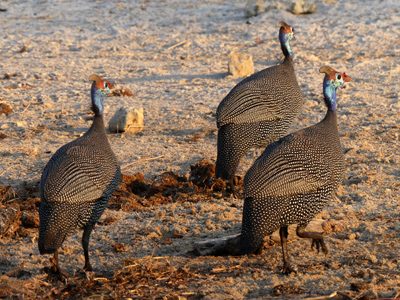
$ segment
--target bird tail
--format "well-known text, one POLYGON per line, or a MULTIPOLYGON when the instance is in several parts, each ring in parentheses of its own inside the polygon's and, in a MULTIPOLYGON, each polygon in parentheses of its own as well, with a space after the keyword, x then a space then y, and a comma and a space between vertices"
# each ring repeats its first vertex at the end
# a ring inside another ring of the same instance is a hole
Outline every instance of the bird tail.
POLYGON ((268 228, 265 228, 264 224, 262 224, 262 219, 259 213, 258 209, 260 208, 259 201, 251 197, 246 197, 244 203, 243 212, 242 227, 240 239, 239 253, 242 255, 255 253, 263 244, 264 238, 269 232, 268 228))
POLYGON ((263 241, 263 237, 259 237, 251 236, 242 233, 240 237, 239 254, 241 255, 252 254, 258 251, 262 245, 263 241))
POLYGON ((39 234, 38 245, 40 254, 48 254, 53 253, 60 247, 67 236, 71 231, 71 225, 74 224, 74 220, 71 217, 70 211, 66 210, 66 209, 62 203, 55 205, 44 204, 42 200, 39 211, 40 221, 39 234))
POLYGON ((228 124, 221 127, 218 132, 218 138, 217 157, 215 173, 215 178, 221 178, 225 180, 229 180, 233 178, 235 174, 237 168, 241 159, 249 149, 247 141, 242 141, 241 131, 239 127, 234 124, 228 124))

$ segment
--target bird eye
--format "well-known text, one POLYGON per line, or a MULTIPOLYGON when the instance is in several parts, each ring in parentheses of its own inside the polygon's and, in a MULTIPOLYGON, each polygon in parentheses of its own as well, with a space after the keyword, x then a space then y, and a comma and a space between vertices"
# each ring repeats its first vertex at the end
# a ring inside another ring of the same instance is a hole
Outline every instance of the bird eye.
POLYGON ((339 74, 337 77, 339 80, 343 77, 339 74))
POLYGON ((108 83, 106 82, 104 82, 104 87, 107 88, 108 87, 108 83))

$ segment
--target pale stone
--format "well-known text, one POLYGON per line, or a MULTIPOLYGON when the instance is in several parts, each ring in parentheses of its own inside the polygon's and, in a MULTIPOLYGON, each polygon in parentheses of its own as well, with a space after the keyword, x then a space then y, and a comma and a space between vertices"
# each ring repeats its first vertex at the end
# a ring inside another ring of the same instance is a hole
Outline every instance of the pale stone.
POLYGON ((263 6, 263 0, 248 0, 245 11, 245 17, 248 18, 255 16, 265 11, 265 9, 263 6))
POLYGON ((27 122, 25 121, 17 121, 16 124, 17 127, 23 127, 23 128, 27 127, 27 122))
POLYGON ((253 63, 252 58, 253 57, 248 54, 244 53, 236 53, 233 51, 229 54, 228 58, 229 56, 228 72, 234 76, 235 77, 246 77, 254 73, 254 67, 253 63))
POLYGON ((109 131, 116 133, 121 132, 134 133, 142 131, 144 126, 143 123, 143 108, 137 109, 131 108, 121 107, 114 115, 109 122, 109 131))
POLYGON ((313 2, 307 2, 304 0, 296 0, 292 2, 289 7, 290 11, 295 14, 310 14, 316 12, 318 8, 317 7, 313 2))

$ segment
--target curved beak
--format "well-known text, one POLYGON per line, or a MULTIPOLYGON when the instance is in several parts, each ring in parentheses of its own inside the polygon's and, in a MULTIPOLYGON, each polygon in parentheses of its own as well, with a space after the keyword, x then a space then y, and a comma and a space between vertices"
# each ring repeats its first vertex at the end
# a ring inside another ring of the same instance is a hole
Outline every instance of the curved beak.
POLYGON ((343 73, 342 76, 343 76, 343 80, 346 82, 351 82, 354 80, 352 78, 345 73, 343 73))

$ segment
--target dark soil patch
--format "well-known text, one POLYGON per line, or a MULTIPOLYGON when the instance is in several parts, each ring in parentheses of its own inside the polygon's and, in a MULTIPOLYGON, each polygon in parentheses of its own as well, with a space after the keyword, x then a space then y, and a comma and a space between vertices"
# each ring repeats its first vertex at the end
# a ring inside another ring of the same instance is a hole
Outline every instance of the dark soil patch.
MULTIPOLYGON (((138 173, 134 175, 124 174, 122 176, 120 188, 114 194, 109 203, 109 208, 114 209, 121 209, 125 211, 140 209, 147 207, 158 206, 174 202, 182 202, 186 201, 193 202, 204 201, 204 195, 209 196, 230 197, 226 189, 226 182, 219 178, 215 179, 215 165, 206 159, 191 166, 189 179, 178 174, 170 172, 165 172, 150 179, 146 180, 142 174, 138 173)), ((236 189, 242 192, 243 182, 241 178, 236 176, 236 189)))
MULTIPOLYGON (((189 179, 178 174, 170 172, 165 172, 150 179, 145 179, 142 173, 138 173, 134 175, 126 174, 122 174, 121 184, 112 197, 109 202, 108 208, 116 210, 122 209, 124 211, 139 210, 148 207, 159 206, 170 203, 187 201, 192 202, 204 201, 204 196, 209 197, 228 197, 231 195, 226 190, 226 182, 219 178, 215 179, 215 165, 206 159, 191 166, 189 179)), ((40 204, 39 189, 39 181, 25 182, 16 190, 11 186, 0 186, 0 222, 1 226, 0 237, 24 237, 28 235, 39 227, 39 215, 38 213, 40 204)), ((243 182, 240 177, 236 177, 236 188, 241 194, 243 182)), ((113 223, 111 219, 103 223, 113 223)))
POLYGON ((11 108, 8 104, 4 103, 0 103, 0 115, 3 114, 8 114, 13 112, 11 108))

